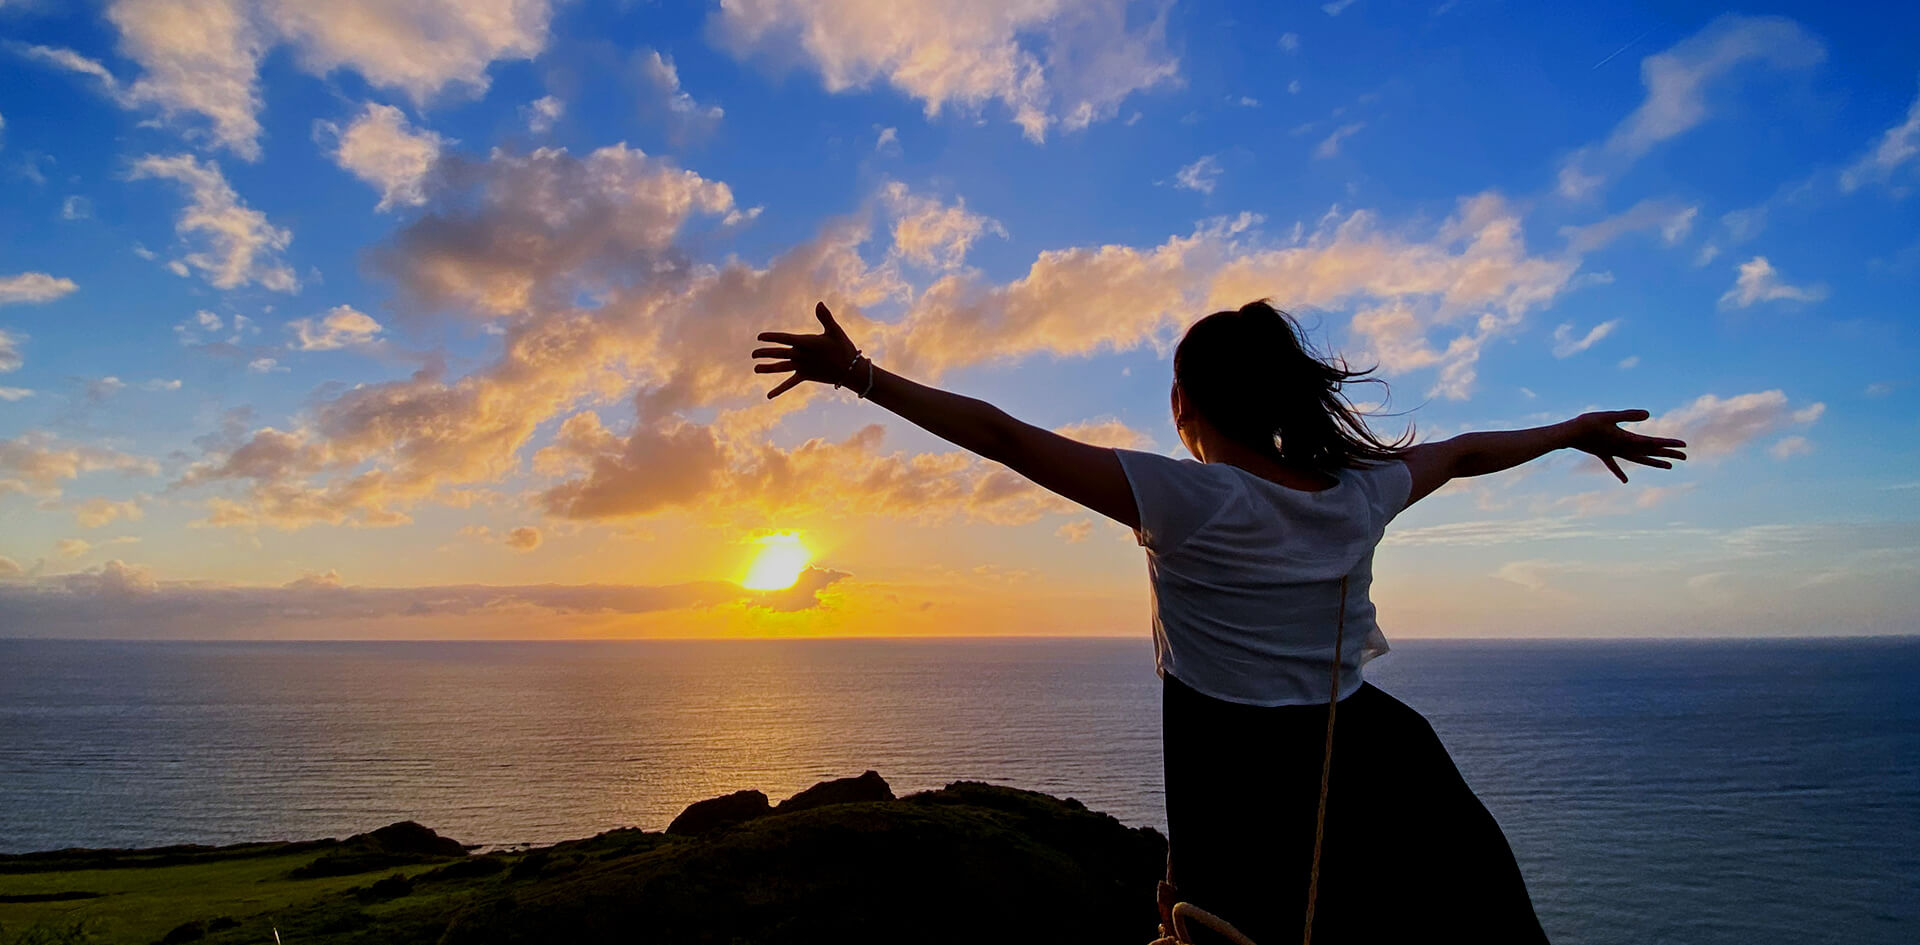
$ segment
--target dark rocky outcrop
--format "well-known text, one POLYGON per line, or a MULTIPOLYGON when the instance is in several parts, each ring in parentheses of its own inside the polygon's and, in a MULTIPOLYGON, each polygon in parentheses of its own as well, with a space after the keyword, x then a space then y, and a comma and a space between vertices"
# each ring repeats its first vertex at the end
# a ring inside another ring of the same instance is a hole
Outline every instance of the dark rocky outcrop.
POLYGON ((431 829, 412 821, 404 821, 350 837, 308 864, 290 871, 291 877, 303 879, 350 875, 408 865, 467 856, 467 849, 458 841, 439 835, 431 829))
POLYGON ((774 809, 779 812, 790 813, 835 804, 892 801, 895 797, 888 783, 875 771, 867 770, 861 776, 836 779, 820 782, 784 800, 774 809))
POLYGON ((764 815, 772 811, 765 793, 758 790, 743 790, 691 804, 669 824, 666 831, 669 835, 696 836, 741 823, 764 815))
MULTIPOLYGON (((286 873, 265 881, 246 869, 204 888, 210 898, 115 893, 140 902, 155 930, 142 938, 210 945, 253 945, 274 939, 306 945, 594 945, 641 942, 763 945, 1030 942, 1058 945, 1148 941, 1155 930, 1154 887, 1164 867, 1166 846, 1162 835, 1044 794, 968 781, 896 799, 877 773, 818 784, 772 809, 761 792, 745 791, 690 806, 669 833, 624 829, 537 849, 455 855, 458 845, 418 825, 401 824, 341 841, 231 848, 236 862, 272 849, 314 857, 312 875, 364 875, 355 881, 311 885, 286 873), (228 917, 236 902, 261 902, 260 910, 228 917), (290 901, 287 886, 311 890, 290 901)), ((199 878, 220 861, 209 849, 126 852, 157 874, 176 868, 154 860, 185 855, 199 878)), ((69 852, 54 862, 111 863, 100 851, 69 852)), ((45 877, 42 889, 79 886, 77 877, 45 877)))

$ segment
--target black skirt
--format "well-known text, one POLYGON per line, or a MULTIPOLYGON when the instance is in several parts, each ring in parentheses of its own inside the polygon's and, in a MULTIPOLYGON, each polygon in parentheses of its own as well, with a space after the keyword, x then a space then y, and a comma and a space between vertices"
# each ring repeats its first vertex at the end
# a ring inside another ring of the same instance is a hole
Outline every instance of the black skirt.
MULTIPOLYGON (((1485 943, 1546 941, 1511 849, 1493 817, 1469 788, 1430 725, 1419 713, 1368 683, 1339 703, 1313 941, 1319 945, 1365 942, 1470 941, 1485 943)), ((1328 713, 1323 706, 1252 707, 1208 697, 1168 676, 1164 682, 1163 731, 1171 877, 1180 897, 1225 918, 1261 945, 1299 941, 1302 932, 1328 713)))

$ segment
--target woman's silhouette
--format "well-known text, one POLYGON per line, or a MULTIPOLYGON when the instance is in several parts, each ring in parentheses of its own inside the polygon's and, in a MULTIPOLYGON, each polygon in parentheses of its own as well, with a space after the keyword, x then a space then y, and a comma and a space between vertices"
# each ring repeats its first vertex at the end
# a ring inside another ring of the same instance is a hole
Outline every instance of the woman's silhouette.
POLYGON ((1288 941, 1301 931, 1314 850, 1336 635, 1344 641, 1312 938, 1320 943, 1429 940, 1545 942, 1514 857, 1498 825, 1463 780, 1442 744, 1420 714, 1362 680, 1361 665, 1386 649, 1369 596, 1374 549, 1394 515, 1452 479, 1499 472, 1567 447, 1595 455, 1624 483, 1618 460, 1669 469, 1685 443, 1621 430, 1617 424, 1648 419, 1644 410, 1598 412, 1530 430, 1472 433, 1433 443, 1385 442, 1372 433, 1343 395, 1343 385, 1372 379, 1341 361, 1316 357, 1289 315, 1259 301, 1204 317, 1189 328, 1175 352, 1171 407, 1180 438, 1198 462, 1085 444, 1017 420, 986 402, 925 386, 880 369, 860 353, 823 304, 816 306, 821 334, 761 333, 756 373, 786 373, 769 398, 808 380, 843 386, 958 446, 1010 467, 1038 484, 1130 527, 1147 551, 1157 666, 1163 681, 1163 735, 1171 878, 1181 897, 1225 918, 1259 943, 1288 941))

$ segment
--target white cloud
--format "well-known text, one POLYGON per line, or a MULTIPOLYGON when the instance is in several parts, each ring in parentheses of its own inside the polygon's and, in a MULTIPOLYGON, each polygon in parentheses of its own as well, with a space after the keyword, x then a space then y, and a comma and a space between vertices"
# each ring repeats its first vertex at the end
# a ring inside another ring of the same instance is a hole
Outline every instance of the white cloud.
POLYGON ((1574 337, 1574 327, 1572 323, 1564 323, 1556 327, 1553 336, 1553 345, 1552 352, 1555 358, 1564 359, 1585 351, 1610 334, 1619 324, 1621 320, 1615 319, 1597 324, 1584 335, 1578 338, 1574 337))
POLYGON ((1738 267, 1738 275, 1735 285, 1720 298, 1719 305, 1722 309, 1749 307, 1757 303, 1782 300, 1812 302, 1824 299, 1827 295, 1827 287, 1817 284, 1801 287, 1790 285, 1781 280, 1779 274, 1765 257, 1757 256, 1738 267))
POLYGON ((320 128, 336 142, 331 155, 338 165, 374 187, 382 196, 375 210, 385 211, 397 206, 417 206, 425 202, 424 185, 447 142, 430 129, 414 130, 400 108, 368 102, 361 114, 343 130, 332 123, 321 123, 320 128))
POLYGON ((640 57, 640 66, 643 77, 655 88, 679 132, 707 132, 724 117, 724 110, 720 106, 703 105, 697 101, 682 86, 678 71, 672 59, 655 50, 648 50, 640 57))
POLYGON ((110 449, 63 443, 47 433, 29 432, 12 439, 0 439, 0 496, 16 493, 58 499, 64 482, 96 471, 115 471, 131 475, 153 475, 159 472, 158 466, 150 460, 110 449))
POLYGON ((1868 181, 1888 181, 1897 169, 1911 161, 1920 151, 1920 94, 1909 106, 1904 122, 1885 131, 1877 144, 1841 174, 1840 181, 1843 190, 1849 192, 1855 191, 1868 181))
POLYGON ((1298 94, 1302 87, 1302 83, 1296 79, 1290 81, 1287 86, 1287 90, 1289 94, 1298 94))
POLYGON ((1325 14, 1331 17, 1337 17, 1349 7, 1358 1, 1356 0, 1333 0, 1322 5, 1321 8, 1325 14))
POLYGON ((523 110, 530 134, 540 135, 549 132, 564 113, 565 103, 554 95, 546 95, 528 104, 523 110))
MULTIPOLYGON (((259 158, 259 63, 277 44, 291 45, 297 65, 315 76, 350 68, 375 87, 400 90, 420 105, 454 84, 478 94, 489 85, 485 70, 494 60, 530 58, 544 47, 550 12, 548 0, 329 0, 325 3, 287 0, 113 0, 106 13, 119 31, 121 52, 141 66, 142 74, 117 97, 128 105, 155 105, 169 121, 191 114, 207 118, 215 143, 250 161, 259 158)), ((84 64, 68 63, 67 67, 86 71, 84 64)), ((111 81, 103 68, 97 74, 111 81)))
POLYGON ((1365 127, 1365 122, 1355 122, 1341 126, 1335 130, 1316 147, 1314 157, 1323 159, 1333 157, 1338 155, 1342 142, 1365 127))
POLYGON ((1091 534, 1093 526, 1092 519, 1081 519, 1061 525, 1054 534, 1069 543, 1077 543, 1085 541, 1091 534))
POLYGON ((1797 426, 1811 425, 1823 415, 1826 405, 1818 402, 1798 408, 1792 406, 1783 392, 1777 389, 1722 398, 1709 394, 1639 425, 1639 431, 1648 435, 1681 438, 1688 442, 1690 455, 1701 458, 1713 458, 1734 452, 1749 442, 1797 426))
POLYGON ((1138 17, 1130 0, 981 0, 960 4, 931 0, 742 0, 723 4, 717 18, 723 39, 739 54, 800 55, 818 70, 828 91, 839 92, 881 81, 922 103, 929 118, 952 106, 972 110, 994 101, 1004 105, 1029 139, 1039 143, 1053 124, 1070 131, 1113 116, 1124 99, 1135 92, 1177 80, 1177 60, 1164 46, 1164 6, 1138 17))
POLYGON ((1658 144, 1690 130, 1709 117, 1708 92, 1732 73, 1750 63, 1761 63, 1779 71, 1806 69, 1824 60, 1825 50, 1820 41, 1791 20, 1776 16, 1746 16, 1722 15, 1690 37, 1641 61, 1641 78, 1647 94, 1641 105, 1615 128, 1604 142, 1582 148, 1569 157, 1559 172, 1560 194, 1577 200, 1592 195, 1609 177, 1616 176, 1658 144))
POLYGON ((1618 362, 1617 367, 1622 370, 1631 370, 1639 364, 1641 358, 1637 355, 1632 355, 1622 359, 1618 362))
POLYGON ((25 340, 22 336, 11 334, 0 328, 0 373, 5 373, 17 370, 24 364, 24 357, 20 349, 20 343, 25 340))
POLYGON ((1179 169, 1175 174, 1176 187, 1208 194, 1212 193, 1223 170, 1214 155, 1206 155, 1179 169))
POLYGON ((40 272, 26 272, 8 276, 0 276, 0 305, 24 303, 42 303, 58 299, 77 290, 78 286, 71 279, 56 277, 40 272))
POLYGON ((1300 38, 1298 34, 1293 32, 1285 32, 1279 38, 1278 43, 1278 47, 1284 51, 1290 53, 1296 52, 1300 46, 1300 38))
POLYGON ((874 147, 876 152, 891 156, 897 156, 901 152, 897 128, 889 126, 881 128, 878 133, 874 147))
POLYGON ((1643 231, 1657 231, 1668 246, 1674 245, 1687 236, 1698 213, 1698 206, 1684 206, 1665 200, 1649 199, 1640 201, 1626 211, 1591 224, 1561 227, 1560 232, 1567 240, 1571 251, 1584 254, 1599 249, 1628 234, 1643 231))
POLYGON ((1782 460, 1811 453, 1813 449, 1811 442, 1805 436, 1797 435, 1792 435, 1775 442, 1769 449, 1769 454, 1777 459, 1782 460))
POLYGON ((216 162, 203 162, 188 153, 164 157, 151 154, 136 161, 130 176, 134 180, 154 178, 174 181, 186 189, 190 201, 176 222, 176 232, 185 240, 199 239, 203 247, 177 261, 198 272, 217 288, 230 289, 254 283, 273 291, 294 292, 300 286, 290 267, 277 256, 291 242, 291 232, 271 225, 264 214, 246 205, 228 183, 216 162))
POLYGON ((92 206, 90 200, 84 196, 70 195, 63 200, 60 215, 63 220, 71 221, 89 219, 92 215, 92 206))
POLYGON ((70 49, 37 45, 25 45, 17 48, 27 58, 40 61, 61 69, 88 76, 98 81, 110 98, 118 99, 124 94, 119 82, 105 66, 70 49))
POLYGON ((30 389, 14 387, 0 387, 0 401, 15 402, 25 399, 34 395, 34 391, 30 389))
POLYGON ((269 357, 259 357, 248 362, 246 370, 250 373, 267 374, 274 373, 286 373, 289 369, 280 365, 276 358, 269 357))
POLYGON ((1006 231, 999 222, 967 210, 963 199, 957 199, 950 207, 933 198, 912 194, 901 182, 889 182, 883 193, 887 204, 895 219, 892 231, 894 252, 902 258, 926 267, 950 269, 960 266, 973 243, 988 233, 1006 238, 1006 231))
POLYGON ((317 319, 297 319, 287 323, 287 329, 296 336, 291 348, 304 351, 324 351, 371 343, 382 330, 382 326, 374 319, 348 305, 338 305, 317 319))

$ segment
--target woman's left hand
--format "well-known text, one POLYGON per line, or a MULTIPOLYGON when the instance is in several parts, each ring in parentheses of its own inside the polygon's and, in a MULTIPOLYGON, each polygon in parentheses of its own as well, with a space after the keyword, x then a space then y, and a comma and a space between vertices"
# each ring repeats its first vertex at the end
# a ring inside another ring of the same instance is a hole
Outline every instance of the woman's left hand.
POLYGON ((766 395, 771 400, 805 380, 842 385, 850 382, 852 372, 861 357, 860 351, 834 319, 824 302, 816 303, 815 313, 824 330, 817 334, 799 334, 769 331, 758 334, 758 340, 787 346, 754 349, 751 357, 780 359, 767 363, 755 364, 755 373, 792 373, 766 395))

